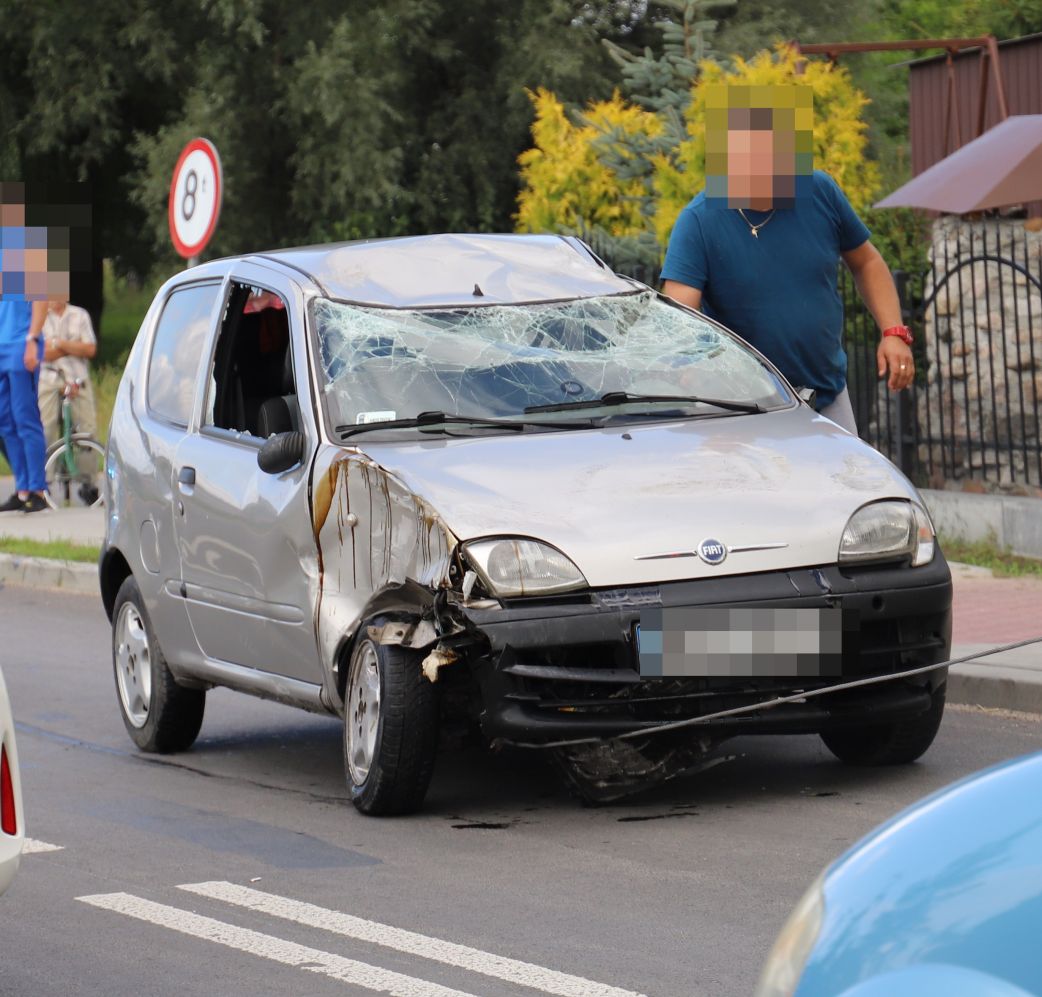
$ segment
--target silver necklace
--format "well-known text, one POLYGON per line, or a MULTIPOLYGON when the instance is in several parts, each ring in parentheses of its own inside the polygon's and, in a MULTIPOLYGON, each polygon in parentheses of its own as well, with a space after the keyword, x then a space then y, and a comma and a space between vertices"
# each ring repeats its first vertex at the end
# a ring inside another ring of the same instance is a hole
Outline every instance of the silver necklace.
POLYGON ((771 219, 776 209, 772 208, 764 220, 757 224, 752 223, 745 214, 743 209, 737 208, 738 212, 749 227, 752 237, 758 238, 758 231, 765 226, 771 219))

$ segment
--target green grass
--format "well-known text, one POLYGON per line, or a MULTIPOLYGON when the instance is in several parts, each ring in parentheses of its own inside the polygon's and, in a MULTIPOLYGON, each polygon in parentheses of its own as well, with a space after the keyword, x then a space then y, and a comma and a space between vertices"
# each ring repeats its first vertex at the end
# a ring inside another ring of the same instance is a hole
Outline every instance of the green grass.
POLYGON ((997 577, 1031 577, 1042 578, 1042 561, 1015 555, 1001 548, 992 540, 966 542, 943 536, 939 540, 946 559, 991 569, 997 577))
POLYGON ((101 550, 96 546, 75 544, 69 541, 57 540, 44 542, 0 535, 0 553, 96 564, 101 550))

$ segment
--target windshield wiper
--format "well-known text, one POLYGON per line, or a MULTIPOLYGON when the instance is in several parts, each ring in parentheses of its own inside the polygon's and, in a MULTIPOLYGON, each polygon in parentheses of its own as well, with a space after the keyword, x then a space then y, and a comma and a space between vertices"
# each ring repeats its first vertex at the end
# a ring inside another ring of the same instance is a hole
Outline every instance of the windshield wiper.
POLYGON ((521 432, 527 427, 566 429, 573 429, 587 426, 586 422, 571 421, 565 422, 556 422, 525 420, 521 421, 455 414, 450 414, 440 411, 424 411, 414 417, 354 425, 343 425, 335 427, 335 431, 343 438, 370 431, 388 429, 411 428, 432 429, 447 425, 467 425, 482 428, 502 428, 521 432))
POLYGON ((527 407, 523 410, 525 414, 578 410, 635 403, 667 403, 706 404, 727 410, 752 414, 764 413, 766 409, 755 403, 749 403, 689 395, 680 395, 634 394, 623 391, 613 391, 605 394, 596 399, 592 399, 527 407))

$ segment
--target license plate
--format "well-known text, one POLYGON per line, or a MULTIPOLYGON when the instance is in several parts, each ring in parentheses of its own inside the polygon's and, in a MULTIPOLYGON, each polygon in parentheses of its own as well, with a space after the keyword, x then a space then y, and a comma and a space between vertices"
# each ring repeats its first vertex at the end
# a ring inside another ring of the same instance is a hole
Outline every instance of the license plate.
POLYGON ((714 608, 669 607, 642 611, 634 633, 641 677, 837 677, 843 674, 844 637, 858 631, 857 613, 839 608, 714 608))

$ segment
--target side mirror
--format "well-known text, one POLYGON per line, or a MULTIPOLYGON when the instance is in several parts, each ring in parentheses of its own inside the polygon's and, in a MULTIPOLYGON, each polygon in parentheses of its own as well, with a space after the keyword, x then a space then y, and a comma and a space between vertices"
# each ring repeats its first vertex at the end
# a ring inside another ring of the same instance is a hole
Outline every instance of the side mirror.
POLYGON ((271 436, 262 446, 257 457, 258 465, 262 471, 271 474, 277 474, 287 470, 302 462, 304 458, 306 442, 304 434, 300 432, 285 432, 271 436))
POLYGON ((807 387, 798 387, 795 389, 797 395, 801 400, 812 408, 816 408, 816 393, 815 389, 807 387))

